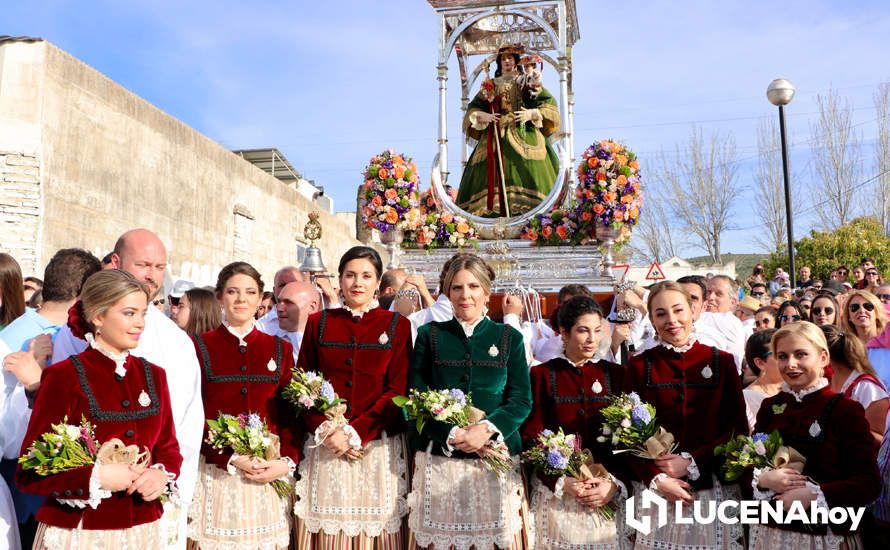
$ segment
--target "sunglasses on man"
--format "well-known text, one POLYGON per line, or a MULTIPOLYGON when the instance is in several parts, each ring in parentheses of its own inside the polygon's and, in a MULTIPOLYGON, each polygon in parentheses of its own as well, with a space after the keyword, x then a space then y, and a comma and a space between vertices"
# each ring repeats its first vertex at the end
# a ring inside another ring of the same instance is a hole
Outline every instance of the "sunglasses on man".
POLYGON ((868 302, 864 302, 862 303, 853 303, 849 305, 849 310, 852 314, 860 310, 860 306, 866 310, 870 312, 874 311, 875 307, 872 303, 868 302))
POLYGON ((867 273, 866 271, 866 276, 872 277, 873 276, 878 276, 878 272, 874 271, 868 271, 867 273))

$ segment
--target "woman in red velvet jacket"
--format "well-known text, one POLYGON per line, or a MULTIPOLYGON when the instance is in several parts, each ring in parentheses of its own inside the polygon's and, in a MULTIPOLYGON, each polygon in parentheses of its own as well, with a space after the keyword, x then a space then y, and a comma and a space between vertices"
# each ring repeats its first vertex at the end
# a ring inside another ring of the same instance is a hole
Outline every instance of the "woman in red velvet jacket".
POLYGON ((714 456, 714 448, 738 434, 747 434, 749 430, 740 379, 731 355, 698 342, 692 333, 691 297, 682 286, 674 282, 661 282, 651 289, 648 301, 649 314, 660 344, 632 358, 625 371, 624 392, 637 392, 640 399, 656 407, 658 424, 673 434, 678 445, 677 454, 668 454, 654 460, 631 457, 627 460, 635 475, 637 494, 645 487, 656 491, 671 502, 667 525, 652 531, 649 535, 637 534, 635 548, 673 549, 693 545, 697 548, 734 548, 743 542, 742 525, 709 524, 678 525, 673 520, 673 502, 679 500, 690 504, 695 500, 723 500, 739 498, 738 485, 723 485, 717 478, 719 463, 714 456))
POLYGON ((61 548, 160 548, 165 544, 160 523, 162 508, 159 497, 172 489, 182 461, 175 433, 165 373, 162 369, 127 353, 136 346, 144 326, 144 317, 148 304, 148 292, 140 282, 124 271, 108 270, 92 275, 82 288, 82 308, 89 346, 86 351, 54 365, 44 371, 23 445, 22 456, 26 456, 30 445, 66 417, 69 424, 79 424, 82 416, 95 426, 95 439, 100 443, 115 438, 149 452, 149 468, 139 468, 123 464, 99 463, 44 477, 20 468, 16 480, 22 491, 48 497, 36 516, 40 524, 34 548, 55 550, 61 548))
MULTIPOLYGON (((824 334, 816 325, 808 322, 797 322, 783 327, 772 337, 772 346, 784 383, 779 393, 763 402, 757 416, 756 431, 768 434, 775 430, 779 431, 784 444, 796 449, 806 460, 802 474, 789 468, 755 470, 752 483, 755 499, 781 499, 787 508, 795 501, 800 502, 808 513, 813 502, 824 507, 865 507, 877 498, 881 485, 877 462, 877 445, 860 404, 832 391, 823 371, 830 361, 830 350, 824 334)), ((763 549, 782 548, 861 548, 862 544, 858 534, 851 532, 851 524, 807 526, 792 523, 788 525, 752 525, 749 548, 763 549)))
POLYGON ((339 281, 343 307, 320 311, 308 318, 297 366, 306 371, 317 371, 330 381, 336 393, 347 402, 346 425, 334 426, 323 415, 309 414, 304 417, 307 440, 297 488, 296 514, 298 518, 297 547, 302 549, 379 548, 401 549, 408 547, 402 521, 407 512, 407 454, 400 411, 391 399, 406 392, 411 343, 410 322, 398 314, 381 309, 375 298, 382 272, 382 260, 372 248, 357 245, 346 252, 339 262, 339 281))
POLYGON ((202 447, 194 505, 190 507, 189 537, 198 548, 224 549, 288 548, 291 528, 290 500, 280 498, 270 483, 280 478, 291 482, 299 456, 295 412, 283 399, 280 392, 289 382, 292 375, 293 359, 291 343, 261 332, 254 327, 254 315, 262 297, 263 283, 258 272, 246 262, 234 262, 220 270, 215 292, 224 312, 225 324, 194 338, 202 374, 202 390, 205 419, 216 419, 220 413, 235 415, 253 413, 265 420, 271 432, 279 437, 281 458, 268 460, 234 455, 231 450, 214 449, 205 441, 202 447))
POLYGON ((605 520, 594 509, 614 501, 620 511, 627 494, 626 483, 611 474, 620 471, 620 462, 607 446, 597 442, 603 420, 600 410, 609 404, 609 397, 620 392, 623 369, 620 365, 597 359, 596 355, 602 334, 602 312, 596 301, 586 296, 577 296, 560 305, 559 316, 560 334, 564 344, 563 354, 547 362, 534 366, 530 372, 533 404, 531 413, 521 429, 524 449, 532 448, 538 435, 546 429, 555 432, 562 428, 565 434, 573 434, 580 439, 582 447, 591 451, 595 462, 605 466, 611 477, 583 481, 568 477, 556 478, 540 474, 533 480, 532 509, 535 520, 536 548, 546 549, 557 548, 595 547, 603 550, 619 548, 624 522, 623 514, 618 512, 613 519, 605 520))

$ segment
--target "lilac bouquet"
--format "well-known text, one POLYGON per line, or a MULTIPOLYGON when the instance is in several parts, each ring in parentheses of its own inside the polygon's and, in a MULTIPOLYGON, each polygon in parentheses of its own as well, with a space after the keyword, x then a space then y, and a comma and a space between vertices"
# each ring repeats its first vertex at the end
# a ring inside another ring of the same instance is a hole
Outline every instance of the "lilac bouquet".
POLYGON ((610 397, 611 404, 600 411, 604 418, 601 434, 596 440, 602 443, 610 442, 614 453, 630 452, 639 457, 652 459, 673 452, 676 448, 673 435, 655 422, 656 410, 652 405, 641 401, 636 392, 610 397))

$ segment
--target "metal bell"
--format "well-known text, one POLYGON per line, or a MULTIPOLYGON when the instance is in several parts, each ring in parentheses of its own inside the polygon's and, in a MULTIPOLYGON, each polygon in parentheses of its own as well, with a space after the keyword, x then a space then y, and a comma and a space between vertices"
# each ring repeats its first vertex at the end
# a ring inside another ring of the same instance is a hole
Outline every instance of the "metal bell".
POLYGON ((327 269, 323 263, 320 249, 314 245, 310 245, 305 251, 305 255, 304 260, 300 267, 300 271, 316 274, 322 273, 326 273, 327 269))

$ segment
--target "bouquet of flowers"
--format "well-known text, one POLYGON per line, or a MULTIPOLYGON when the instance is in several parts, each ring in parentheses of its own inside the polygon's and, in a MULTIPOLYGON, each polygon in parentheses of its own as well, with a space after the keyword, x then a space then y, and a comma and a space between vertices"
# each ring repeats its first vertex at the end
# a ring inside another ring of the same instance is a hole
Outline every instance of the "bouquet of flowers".
POLYGON ((784 446, 782 438, 778 431, 774 431, 770 434, 756 433, 751 436, 739 435, 725 444, 715 447, 714 452, 715 456, 724 455, 725 459, 721 469, 725 481, 733 482, 739 479, 747 469, 768 467, 776 469, 785 467, 793 469, 798 472, 802 472, 806 459, 797 451, 791 447, 784 446))
POLYGON ((420 224, 419 196, 417 168, 411 159, 388 148, 379 155, 372 157, 364 172, 364 181, 361 194, 362 199, 361 203, 362 221, 369 227, 385 232, 395 229, 415 230, 420 224))
POLYGON ((575 190, 576 214, 582 226, 581 228, 589 238, 594 238, 597 225, 611 227, 616 230, 626 226, 631 227, 637 222, 642 205, 642 195, 640 188, 639 164, 634 153, 621 144, 608 140, 603 140, 588 147, 584 152, 577 172, 579 183, 575 190))
POLYGON ((330 382, 324 379, 322 375, 314 371, 304 371, 300 369, 294 368, 292 377, 289 383, 282 392, 282 397, 296 407, 299 413, 312 410, 323 413, 346 402, 339 398, 330 382))
POLYGON ((83 416, 79 425, 68 424, 68 419, 66 415, 60 424, 51 424, 51 431, 43 434, 29 446, 27 452, 20 457, 18 461, 23 470, 32 470, 39 475, 46 476, 68 471, 95 463, 99 447, 94 436, 95 427, 83 416))
MULTIPOLYGON (((565 435, 561 427, 557 433, 545 429, 537 436, 534 446, 523 452, 522 457, 523 462, 532 466, 535 471, 552 476, 569 476, 582 481, 588 480, 598 477, 609 478, 609 474, 602 465, 594 463, 593 459, 589 451, 581 448, 580 438, 573 434, 565 435)), ((615 515, 615 507, 610 503, 597 508, 597 513, 605 519, 612 519, 615 515)))
POLYGON ((635 392, 610 397, 610 404, 601 410, 604 420, 601 435, 597 439, 600 443, 610 442, 613 448, 613 453, 631 452, 637 457, 654 459, 673 452, 677 447, 672 434, 656 424, 656 410, 652 405, 642 402, 635 392))
MULTIPOLYGON (((265 420, 255 413, 234 415, 220 413, 216 420, 206 420, 209 428, 206 441, 212 448, 221 450, 229 448, 236 454, 252 458, 262 458, 268 460, 280 459, 280 446, 278 436, 270 432, 265 420)), ((292 490, 291 484, 281 478, 271 482, 272 486, 281 498, 288 498, 292 490)))
MULTIPOLYGON (((427 422, 433 420, 463 428, 479 422, 485 418, 484 412, 472 406, 472 398, 459 389, 429 390, 421 392, 411 388, 408 396, 395 396, 392 401, 404 411, 409 421, 414 421, 417 432, 421 433, 427 422)), ((479 451, 480 456, 490 470, 502 474, 512 469, 513 463, 505 444, 491 441, 479 451)))
POLYGON ((414 239, 417 244, 426 249, 432 249, 440 247, 455 247, 462 248, 467 245, 478 246, 478 236, 476 227, 463 217, 454 215, 449 212, 434 211, 427 214, 422 218, 421 224, 414 233, 414 239))
POLYGON ((575 212, 558 208, 547 214, 539 214, 529 220, 523 228, 520 237, 533 242, 538 246, 553 245, 573 245, 584 244, 589 240, 586 234, 578 231, 578 224, 575 212))

